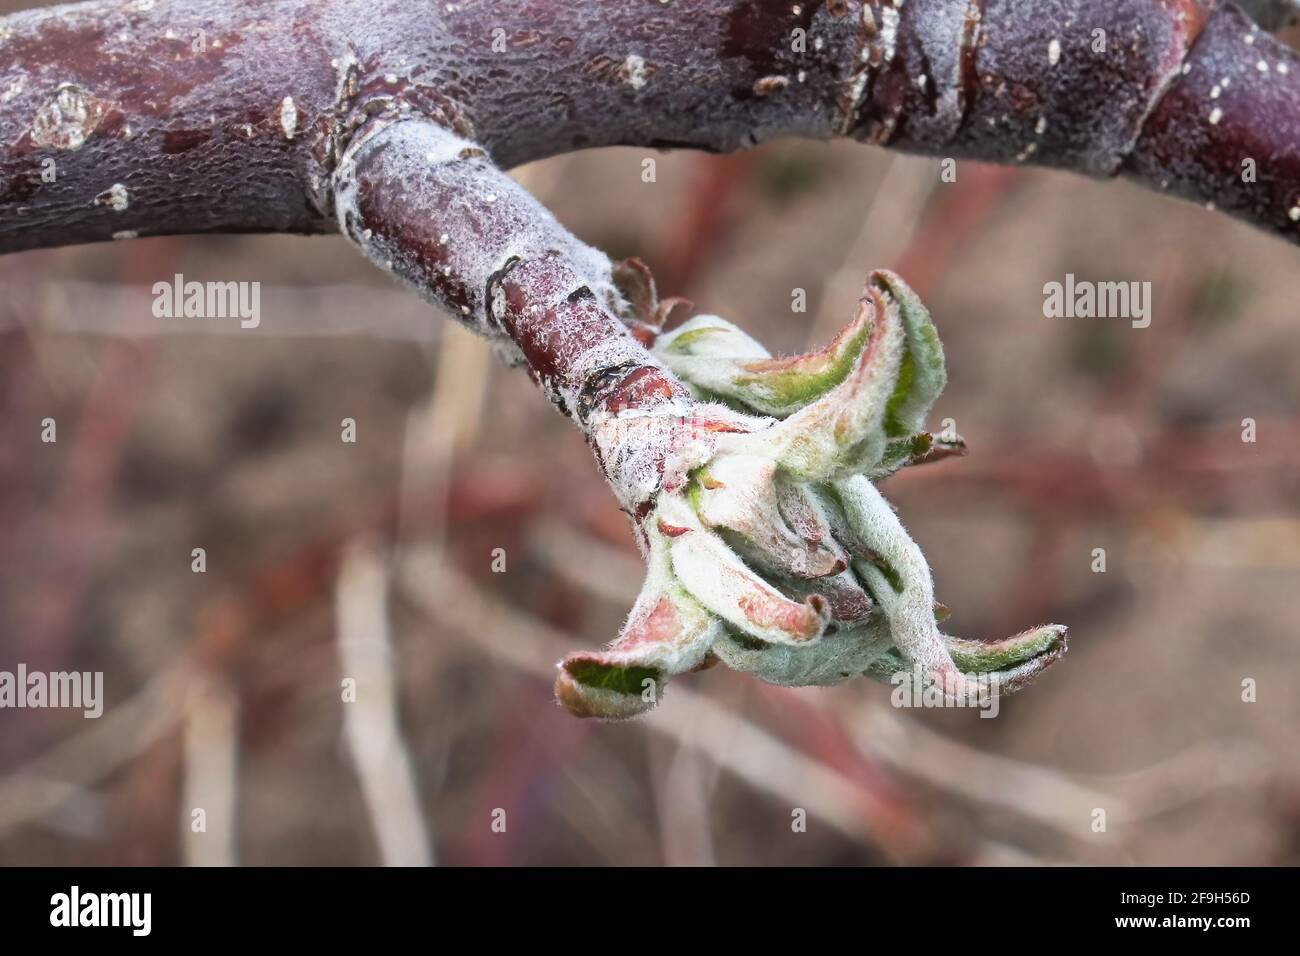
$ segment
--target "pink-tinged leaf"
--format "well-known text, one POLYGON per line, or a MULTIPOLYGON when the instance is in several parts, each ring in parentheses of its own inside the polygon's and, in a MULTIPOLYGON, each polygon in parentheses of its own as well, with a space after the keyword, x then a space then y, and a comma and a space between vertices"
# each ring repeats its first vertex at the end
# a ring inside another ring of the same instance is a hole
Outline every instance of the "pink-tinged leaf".
POLYGON ((794 532, 787 524, 779 506, 774 480, 775 464, 769 460, 744 456, 722 455, 696 474, 690 498, 705 525, 720 532, 740 553, 743 558, 761 570, 799 579, 820 578, 841 573, 847 566, 847 556, 818 541, 809 541, 794 532))
POLYGON ((820 507, 804 486, 783 481, 779 481, 776 486, 778 505, 782 515, 793 531, 809 544, 819 544, 832 538, 832 531, 820 507))
POLYGON ((774 629, 796 641, 810 641, 820 636, 829 620, 829 609, 826 601, 819 595, 810 595, 803 604, 797 604, 781 596, 778 600, 765 593, 752 593, 738 597, 738 605, 753 631, 768 631, 774 629))
POLYGON ((794 598, 804 598, 815 594, 824 598, 830 611, 832 620, 838 624, 852 626, 865 621, 875 608, 870 596, 862 589, 852 572, 846 571, 839 574, 812 580, 802 580, 791 578, 785 582, 785 589, 794 598))
POLYGON ((816 401, 847 378, 870 333, 871 315, 860 310, 853 321, 825 348, 811 353, 771 359, 766 349, 735 326, 715 317, 700 317, 658 342, 656 352, 666 365, 695 390, 698 395, 719 398, 746 411, 783 418, 816 401))
POLYGON ((568 656, 560 663, 555 688, 556 698, 576 716, 622 720, 649 711, 660 701, 669 678, 702 667, 719 627, 709 614, 662 576, 662 569, 655 569, 656 555, 652 555, 652 576, 617 640, 601 652, 579 652, 568 656))
POLYGON ((858 309, 854 318, 827 346, 814 352, 792 356, 758 360, 739 361, 735 396, 759 412, 784 418, 818 399, 845 380, 850 373, 870 334, 872 317, 866 310, 858 309))
MULTIPOLYGON (((830 618, 830 610, 824 598, 814 595, 802 602, 793 601, 749 568, 721 538, 701 526, 699 530, 674 539, 669 543, 673 573, 682 585, 703 607, 746 634, 771 643, 804 643, 819 638, 830 618)), ((664 503, 675 510, 662 516, 671 523, 687 525, 692 519, 681 514, 681 509, 690 509, 685 502, 672 501, 664 503)))
POLYGON ((576 653, 568 656, 561 664, 554 688, 556 698, 574 717, 612 720, 631 719, 656 707, 662 689, 660 685, 663 679, 661 672, 652 669, 612 664, 600 659, 600 654, 576 653))
POLYGON ((871 333, 849 376, 831 392, 764 432, 720 442, 721 449, 773 458, 791 479, 805 481, 825 481, 869 468, 879 462, 886 449, 886 435, 883 427, 888 404, 895 391, 905 348, 905 337, 897 306, 887 300, 879 288, 869 287, 858 312, 871 324, 871 333))
POLYGON ((891 438, 905 438, 922 430, 929 411, 946 386, 947 378, 944 351, 937 331, 929 313, 913 290, 895 272, 877 271, 869 280, 870 288, 882 290, 885 298, 897 311, 905 331, 906 349, 897 383, 888 403, 884 423, 885 432, 891 438))

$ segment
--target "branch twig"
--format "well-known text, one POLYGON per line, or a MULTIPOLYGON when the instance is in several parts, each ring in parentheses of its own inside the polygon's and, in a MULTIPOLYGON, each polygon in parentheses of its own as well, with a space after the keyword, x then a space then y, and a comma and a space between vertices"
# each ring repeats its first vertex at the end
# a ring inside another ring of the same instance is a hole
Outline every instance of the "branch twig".
POLYGON ((398 721, 388 613, 388 576, 374 548, 356 543, 343 559, 336 587, 336 625, 341 671, 345 680, 354 681, 355 698, 343 700, 344 735, 356 769, 385 866, 428 866, 434 859, 409 754, 398 721))

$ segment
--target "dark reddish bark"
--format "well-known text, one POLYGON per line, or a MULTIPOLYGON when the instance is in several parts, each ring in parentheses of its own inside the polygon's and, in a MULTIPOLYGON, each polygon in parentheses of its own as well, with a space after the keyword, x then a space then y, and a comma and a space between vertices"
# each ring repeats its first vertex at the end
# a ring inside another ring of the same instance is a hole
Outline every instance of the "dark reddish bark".
POLYGON ((1126 174, 1192 199, 1211 202, 1295 240, 1300 231, 1290 212, 1300 198, 1300 65, 1292 51, 1252 29, 1232 5, 1206 0, 912 0, 898 7, 880 0, 690 0, 599 0, 433 3, 404 0, 269 0, 259 3, 110 0, 9 16, 0 25, 0 252, 94 240, 128 232, 255 231, 321 232, 333 229, 329 179, 353 117, 394 96, 471 135, 502 167, 577 148, 613 144, 731 150, 779 137, 848 135, 909 150, 998 161, 1043 163, 1097 175, 1126 174), (1213 87, 1227 76, 1220 123, 1211 124, 1213 87), (1241 182, 1241 161, 1259 163, 1258 185, 1241 182), (1094 29, 1107 30, 1107 53, 1093 53, 1094 29), (40 178, 44 159, 56 161, 57 181, 40 178), (281 120, 286 96, 292 101, 292 137, 281 120), (794 30, 807 31, 806 51, 791 50, 794 30))
POLYGON ((566 234, 535 201, 496 170, 571 149, 617 144, 730 151, 784 136, 847 136, 904 150, 1013 163, 1042 163, 1100 176, 1129 175, 1187 198, 1211 203, 1296 240, 1300 226, 1300 58, 1252 25, 1239 8, 1211 0, 813 0, 467 0, 443 4, 406 0, 102 0, 0 18, 0 253, 112 237, 214 231, 346 232, 372 257, 524 362, 560 408, 583 424, 630 511, 646 500, 646 447, 664 464, 663 436, 594 435, 593 418, 635 406, 689 416, 684 391, 625 330, 653 320, 654 295, 645 277, 631 269, 632 295, 621 295, 608 260, 566 234), (1247 158, 1257 163, 1256 183, 1240 175, 1247 158))
MULTIPOLYGON (((357 133, 339 168, 338 212, 345 232, 372 258, 478 331, 497 341, 509 357, 525 365, 555 405, 591 434, 595 415, 615 415, 631 406, 645 413, 662 406, 684 409, 691 403, 688 391, 654 361, 628 329, 643 318, 617 288, 614 270, 606 256, 575 239, 529 194, 492 164, 482 149, 442 127, 399 109, 375 116, 357 133)), ((648 289, 643 312, 653 311, 653 292, 648 289)), ((635 496, 624 503, 631 509, 639 500, 635 496)))
POLYGON ((313 198, 323 184, 310 176, 318 166, 312 155, 337 83, 329 62, 343 24, 328 17, 306 19, 293 3, 146 3, 112 2, 25 12, 0 19, 0 252, 100 240, 131 231, 144 235, 218 231, 326 231, 331 225, 313 198), (286 94, 297 100, 303 132, 290 141, 280 128, 278 111, 286 94), (110 190, 117 184, 125 189, 126 208, 115 211, 110 190), (46 160, 53 160, 54 182, 42 177, 46 160), (202 30, 205 52, 197 54, 191 45, 202 30))
POLYGON ((1143 134, 1125 165, 1125 172, 1186 199, 1202 201, 1296 241, 1300 236, 1300 89, 1296 58, 1265 34, 1256 32, 1245 14, 1228 7, 1207 23, 1187 64, 1191 69, 1177 80, 1147 120, 1143 134), (1255 182, 1245 182, 1246 162, 1255 164, 1255 182))
POLYGON ((616 270, 603 254, 574 238, 527 192, 493 165, 481 148, 400 103, 371 117, 354 135, 336 170, 338 217, 346 234, 374 260, 498 345, 507 357, 525 366, 555 405, 583 429, 626 512, 641 518, 659 489, 673 483, 673 461, 724 424, 695 418, 700 413, 688 390, 644 348, 650 338, 633 330, 649 331, 659 309, 649 274, 636 262, 616 270))
MULTIPOLYGON (((852 134, 858 138, 915 151, 1008 163, 1034 163, 1101 176, 1122 174, 1194 201, 1208 202, 1295 241, 1300 238, 1300 62, 1292 51, 1259 29, 1236 7, 1207 0, 1097 0, 1087 3, 988 0, 968 6, 947 0, 910 0, 899 10, 897 56, 871 77, 852 134), (962 30, 964 56, 953 56, 951 37, 962 30), (1254 182, 1242 176, 1244 160, 1256 163, 1254 182), (969 13, 982 7, 978 22, 969 13)), ((882 19, 890 3, 872 2, 882 19)))

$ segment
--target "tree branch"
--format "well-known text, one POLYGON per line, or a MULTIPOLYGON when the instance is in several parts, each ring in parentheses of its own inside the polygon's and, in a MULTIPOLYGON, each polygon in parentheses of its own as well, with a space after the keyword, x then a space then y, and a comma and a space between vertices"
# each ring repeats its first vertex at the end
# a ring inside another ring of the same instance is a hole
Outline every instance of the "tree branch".
POLYGON ((924 432, 926 414, 946 383, 942 345, 926 310, 897 275, 872 275, 854 320, 824 351, 776 360, 740 330, 711 315, 660 336, 668 312, 643 265, 614 265, 570 235, 501 168, 573 149, 616 144, 730 151, 785 136, 844 137, 931 155, 1061 167, 1096 176, 1125 176, 1238 215, 1294 241, 1300 238, 1300 60, 1230 4, 1199 0, 518 0, 414 4, 400 0, 99 1, 0 19, 0 188, 0 253, 111 237, 197 231, 343 232, 371 258, 525 364, 555 405, 582 428, 621 504, 632 518, 650 568, 640 599, 611 648, 564 659, 557 695, 578 715, 629 717, 655 704, 666 680, 719 659, 779 684, 829 684, 860 674, 894 681, 915 669, 947 699, 968 702, 1024 685, 1065 653, 1065 628, 1049 624, 985 645, 940 634, 929 566, 873 483, 900 468, 963 452, 963 443, 924 432))
MULTIPOLYGON (((1103 176, 1123 174, 1198 202, 1207 202, 1296 241, 1300 231, 1291 211, 1300 205, 1300 58, 1252 26, 1234 5, 1208 0, 893 0, 671 0, 509 0, 426 5, 386 0, 101 0, 0 17, 0 252, 141 234, 213 231, 322 232, 332 228, 330 178, 348 138, 365 116, 399 101, 480 144, 502 168, 569 150, 614 144, 730 151, 781 137, 846 136, 910 151, 1009 163, 1037 163, 1103 176), (1242 181, 1243 161, 1256 161, 1256 182, 1242 181)), ((1276 5, 1256 3, 1255 12, 1270 17, 1276 5)))
POLYGON ((116 0, 21 12, 0 19, 0 252, 104 240, 117 236, 205 232, 323 232, 333 227, 318 205, 324 187, 321 138, 339 82, 329 60, 346 42, 347 28, 329 16, 313 23, 303 3, 131 2, 116 0))
POLYGON ((510 360, 525 365, 558 409, 580 426, 591 441, 623 506, 634 515, 658 489, 673 451, 661 431, 694 414, 690 394, 628 331, 640 320, 617 289, 614 271, 607 257, 571 236, 528 192, 494 166, 481 148, 418 114, 398 108, 369 120, 353 139, 337 173, 337 211, 343 230, 368 256, 478 332, 494 340, 510 360), (636 411, 636 425, 615 421, 628 409, 636 411))

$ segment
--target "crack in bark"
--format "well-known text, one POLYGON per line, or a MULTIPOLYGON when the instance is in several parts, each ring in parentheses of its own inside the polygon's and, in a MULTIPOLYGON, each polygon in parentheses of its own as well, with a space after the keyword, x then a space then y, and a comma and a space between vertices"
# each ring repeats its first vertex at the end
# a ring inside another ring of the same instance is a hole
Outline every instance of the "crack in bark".
POLYGON ((982 39, 983 21, 987 0, 969 0, 959 49, 960 69, 960 82, 959 93, 961 118, 955 135, 959 135, 966 127, 970 113, 970 106, 978 90, 978 54, 982 39))
MULTIPOLYGON (((1113 175, 1120 175, 1141 139, 1148 123, 1174 87, 1180 82, 1184 67, 1191 63, 1198 45, 1212 16, 1216 13, 1221 4, 1220 0, 1209 0, 1209 7, 1195 19, 1195 32, 1186 39, 1182 55, 1176 67, 1170 69, 1151 97, 1149 104, 1138 121, 1136 131, 1127 144, 1116 164, 1113 175)), ((1200 12, 1196 3, 1182 0, 1183 4, 1200 12)))

